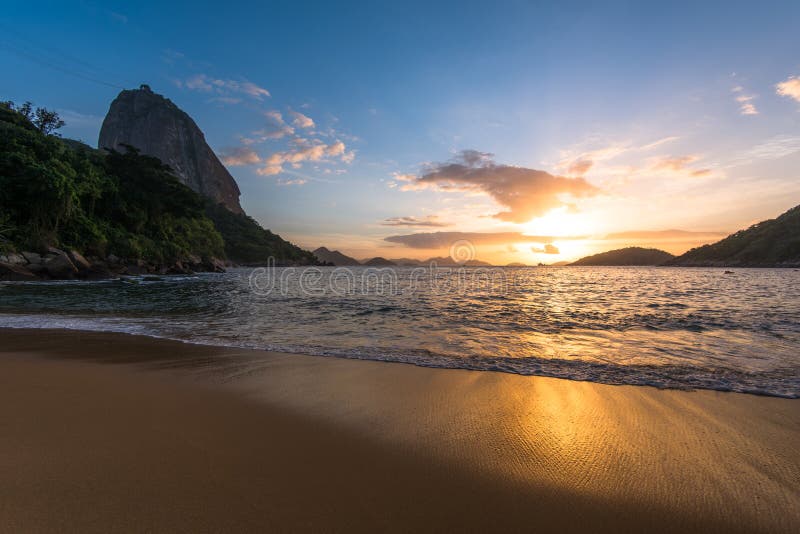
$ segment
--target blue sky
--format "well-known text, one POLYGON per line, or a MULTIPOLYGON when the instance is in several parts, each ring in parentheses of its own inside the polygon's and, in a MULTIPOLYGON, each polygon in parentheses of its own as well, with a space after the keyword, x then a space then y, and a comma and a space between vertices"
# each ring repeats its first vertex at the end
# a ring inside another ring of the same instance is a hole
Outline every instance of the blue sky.
POLYGON ((95 144, 102 118, 119 90, 147 83, 191 114, 240 184, 244 209, 269 228, 308 247, 326 245, 359 256, 430 256, 442 250, 419 248, 415 237, 387 242, 384 237, 434 232, 497 233, 499 237, 475 236, 479 256, 497 261, 555 261, 622 244, 654 244, 676 252, 800 204, 800 81, 793 82, 800 73, 800 2, 603 2, 381 2, 147 2, 11 1, 0 15, 1 98, 58 108, 68 123, 62 134, 95 144), (709 233, 656 237, 647 233, 620 243, 609 235, 670 229, 709 233), (465 149, 493 155, 467 161, 465 149), (544 244, 555 244, 559 254, 543 254, 544 244), (523 236, 541 235, 540 243, 523 236), (524 237, 508 240, 509 231, 524 237))

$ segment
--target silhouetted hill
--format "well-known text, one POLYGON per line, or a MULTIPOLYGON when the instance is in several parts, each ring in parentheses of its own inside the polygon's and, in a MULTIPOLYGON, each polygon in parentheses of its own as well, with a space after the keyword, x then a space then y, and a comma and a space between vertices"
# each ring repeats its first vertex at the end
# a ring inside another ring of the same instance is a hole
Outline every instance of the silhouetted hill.
POLYGON ((382 258, 379 256, 364 261, 362 265, 366 265, 368 267, 397 267, 397 264, 394 262, 385 258, 382 258))
POLYGON ((396 266, 395 263, 387 259, 380 257, 375 257, 370 259, 363 262, 363 265, 367 266, 384 267, 396 266))
POLYGON ((800 267, 800 206, 796 206, 775 219, 766 220, 753 225, 747 229, 739 231, 715 243, 695 248, 667 263, 668 265, 683 266, 755 267, 800 267))
POLYGON ((673 258, 673 255, 664 251, 657 249, 637 247, 626 248, 609 251, 585 257, 578 260, 568 265, 571 266, 646 266, 659 265, 673 258))
POLYGON ((230 210, 221 204, 214 204, 210 199, 206 198, 205 214, 213 222, 214 226, 223 238, 225 254, 228 259, 236 263, 246 265, 262 265, 267 263, 270 258, 275 261, 275 265, 314 265, 318 263, 316 258, 312 253, 293 244, 267 229, 262 228, 255 220, 243 213, 237 213, 230 210))
POLYGON ((324 247, 320 247, 312 252, 320 261, 329 263, 335 266, 352 266, 361 264, 359 261, 340 252, 338 250, 332 251, 324 247))

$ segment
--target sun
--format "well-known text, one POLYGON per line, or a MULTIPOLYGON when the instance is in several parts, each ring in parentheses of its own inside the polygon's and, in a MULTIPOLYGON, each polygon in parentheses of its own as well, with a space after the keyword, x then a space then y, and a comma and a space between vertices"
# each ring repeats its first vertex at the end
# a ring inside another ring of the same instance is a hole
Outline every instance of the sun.
POLYGON ((568 207, 563 207, 552 210, 542 217, 536 218, 523 225, 524 229, 523 234, 528 235, 534 235, 570 237, 587 236, 595 232, 596 226, 587 214, 577 213, 570 213, 568 207))

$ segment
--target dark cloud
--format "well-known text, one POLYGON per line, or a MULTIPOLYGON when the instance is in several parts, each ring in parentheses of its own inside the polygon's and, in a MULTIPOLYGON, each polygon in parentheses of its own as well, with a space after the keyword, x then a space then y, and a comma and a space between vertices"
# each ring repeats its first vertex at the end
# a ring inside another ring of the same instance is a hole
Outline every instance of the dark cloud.
POLYGON ((508 209, 494 215, 498 219, 521 224, 542 215, 555 208, 570 205, 563 196, 586 197, 596 195, 599 190, 580 177, 574 178, 556 176, 544 171, 495 163, 491 154, 472 150, 462 151, 452 162, 430 165, 422 176, 412 178, 403 188, 408 189, 432 188, 445 191, 482 192, 489 195, 497 202, 508 209))
POLYGON ((559 254, 558 248, 553 245, 553 241, 605 241, 626 244, 639 244, 643 242, 652 246, 671 246, 673 250, 684 249, 701 244, 715 241, 729 234, 726 232, 687 231, 671 229, 656 231, 631 231, 612 233, 600 236, 565 236, 527 235, 517 232, 424 232, 386 237, 385 241, 416 249, 445 249, 459 241, 467 241, 476 246, 485 245, 495 245, 511 247, 516 244, 530 244, 533 252, 549 254, 559 254))
POLYGON ((516 232, 480 233, 476 232, 434 232, 424 233, 390 236, 385 238, 385 241, 404 245, 411 248, 424 249, 440 249, 445 248, 458 241, 468 241, 474 245, 504 245, 512 243, 529 243, 546 244, 556 240, 565 240, 586 239, 585 236, 579 237, 531 236, 516 232))
POLYGON ((396 226, 419 227, 443 227, 448 226, 447 224, 436 220, 436 217, 430 216, 423 219, 411 216, 407 216, 403 217, 396 217, 388 218, 381 222, 381 225, 386 226, 396 226))

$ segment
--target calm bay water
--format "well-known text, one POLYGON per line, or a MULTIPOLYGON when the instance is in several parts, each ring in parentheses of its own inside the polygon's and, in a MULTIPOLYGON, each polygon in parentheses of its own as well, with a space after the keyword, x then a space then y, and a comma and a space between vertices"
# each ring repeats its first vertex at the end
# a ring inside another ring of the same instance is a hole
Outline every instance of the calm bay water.
POLYGON ((427 366, 499 371, 610 383, 679 388, 701 388, 800 397, 800 272, 789 269, 735 269, 731 275, 720 269, 652 268, 600 268, 436 269, 397 268, 390 271, 324 268, 305 271, 280 268, 256 271, 239 269, 226 273, 146 280, 0 284, 0 327, 42 327, 129 332, 206 344, 247 347, 330 356, 406 362, 427 366))

